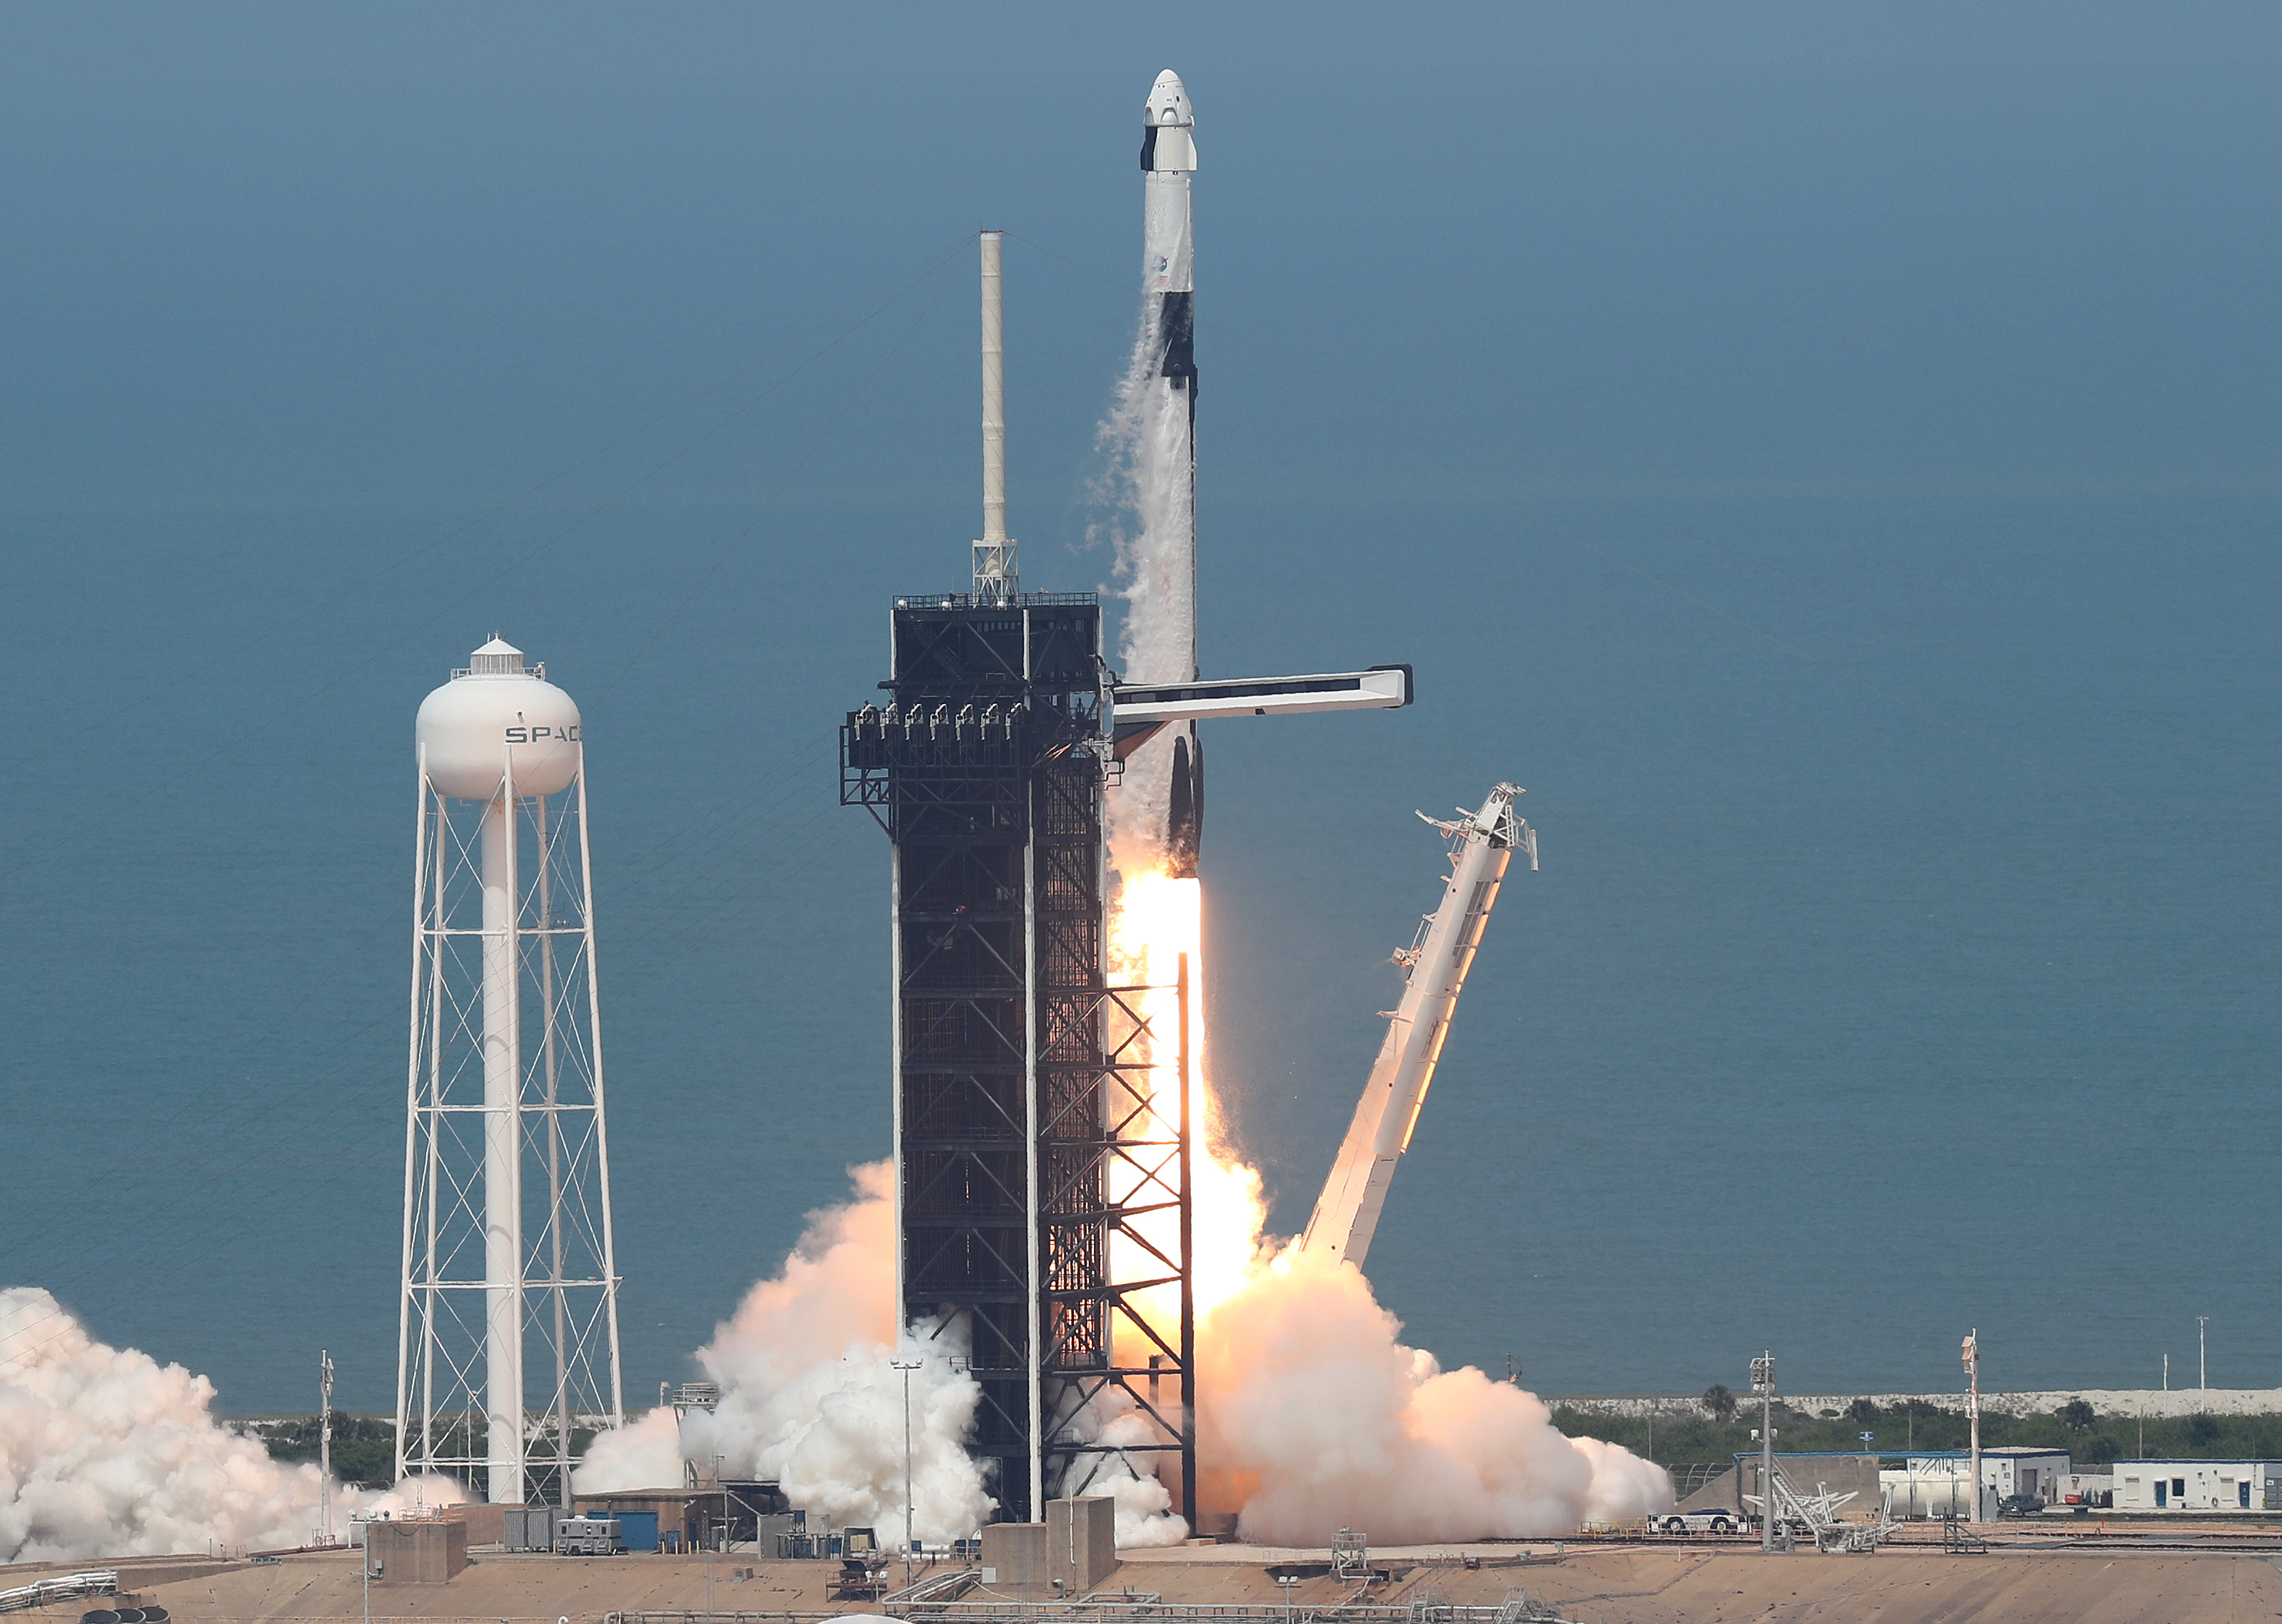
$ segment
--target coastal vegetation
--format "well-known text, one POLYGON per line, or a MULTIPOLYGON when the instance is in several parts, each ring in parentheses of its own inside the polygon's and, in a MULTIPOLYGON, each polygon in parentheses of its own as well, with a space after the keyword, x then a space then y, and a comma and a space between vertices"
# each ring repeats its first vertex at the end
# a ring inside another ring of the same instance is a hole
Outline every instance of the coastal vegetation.
MULTIPOLYGON (((2282 1460, 2282 1414, 2155 1417, 2098 1413, 2084 1400, 2073 1400, 2052 1411, 2017 1416, 1983 1412, 1981 1431, 1983 1448, 2029 1447, 2066 1450, 2077 1471, 2096 1470, 2118 1458, 2250 1459, 2282 1460)), ((1758 1404, 1716 1387, 1696 1401, 1679 1400, 1643 1414, 1617 1416, 1595 1412, 1556 1401, 1552 1419, 1562 1433, 1616 1442, 1665 1465, 1713 1462, 1757 1450, 1758 1404)), ((1777 1450, 1785 1453, 1841 1452, 1887 1455, 1967 1449, 1970 1428, 1961 1404, 1952 1409, 1920 1400, 1887 1407, 1858 1398, 1847 1410, 1806 1414, 1776 1404, 1777 1450)))

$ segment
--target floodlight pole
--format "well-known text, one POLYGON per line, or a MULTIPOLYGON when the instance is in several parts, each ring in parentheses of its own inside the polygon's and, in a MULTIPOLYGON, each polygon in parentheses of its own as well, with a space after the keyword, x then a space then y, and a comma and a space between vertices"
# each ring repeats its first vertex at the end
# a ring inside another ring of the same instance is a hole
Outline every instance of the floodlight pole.
POLYGON ((1751 1389, 1762 1398, 1763 1422, 1760 1433, 1762 1444, 1761 1516, 1763 1552, 1772 1553, 1774 1549, 1775 1498, 1773 1487, 1774 1468, 1774 1430, 1772 1424, 1772 1402, 1775 1388, 1775 1370, 1770 1349, 1751 1362, 1751 1389))
POLYGON ((1982 1450, 1980 1436, 1978 1397, 1977 1327, 1962 1341, 1962 1358, 1968 1379, 1968 1415, 1970 1429, 1969 1458, 1971 1522, 1982 1521, 1982 1450))
POLYGON ((915 1515, 913 1489, 912 1448, 910 1385, 912 1373, 922 1367, 924 1360, 891 1358, 891 1367, 902 1373, 903 1388, 904 1428, 905 1435, 905 1455, 906 1519, 904 1542, 906 1572, 906 1590, 914 1581, 913 1555, 915 1515))
POLYGON ((2208 1315, 2198 1315, 2199 1389, 2202 1396, 2202 1401, 2207 1408, 2208 1390, 2207 1359, 2205 1336, 2208 1319, 2208 1315))
POLYGON ((321 1407, 320 1422, 321 1474, 318 1541, 320 1545, 330 1546, 330 1415, 334 1366, 328 1350, 321 1350, 320 1376, 321 1407))
POLYGON ((363 1624, 370 1624, 370 1589, 373 1574, 373 1562, 369 1533, 374 1520, 371 1516, 358 1517, 352 1513, 352 1527, 362 1526, 364 1535, 359 1547, 363 1595, 363 1624))

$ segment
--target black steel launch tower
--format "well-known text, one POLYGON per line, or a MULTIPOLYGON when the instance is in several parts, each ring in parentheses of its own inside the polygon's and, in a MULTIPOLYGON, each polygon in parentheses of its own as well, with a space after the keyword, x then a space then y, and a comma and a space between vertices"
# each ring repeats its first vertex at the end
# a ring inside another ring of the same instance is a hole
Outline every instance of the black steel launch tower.
POLYGON ((1181 1210, 1189 1136, 1152 1132, 1146 1110, 1151 1044, 1160 1063, 1186 1034, 1149 1032, 1138 1000, 1106 982, 1105 706, 1100 607, 1091 593, 904 598, 893 608, 889 702, 850 713, 842 732, 842 801, 870 808, 892 840, 895 1094, 899 1231, 898 1299, 904 1323, 960 1328, 982 1400, 974 1439, 1004 1520, 1039 1520, 1045 1497, 1083 1491, 1114 1454, 1176 1456, 1184 1505, 1194 1504, 1185 1217, 1176 1249, 1137 1280, 1119 1280, 1111 1237, 1142 1213, 1181 1210), (1127 1302, 1131 1292, 1179 1284, 1181 1328, 1150 1328, 1127 1302), (1100 1418, 1129 1408, 1153 1419, 1150 1441, 1111 1448, 1094 1442, 1100 1418), (1151 1349, 1145 1363, 1119 1365, 1119 1342, 1151 1349))

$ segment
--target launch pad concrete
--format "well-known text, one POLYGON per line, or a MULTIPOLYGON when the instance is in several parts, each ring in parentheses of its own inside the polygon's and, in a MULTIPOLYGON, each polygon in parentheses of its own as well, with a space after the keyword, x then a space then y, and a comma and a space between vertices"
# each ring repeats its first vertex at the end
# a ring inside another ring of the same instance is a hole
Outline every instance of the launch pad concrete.
MULTIPOLYGON (((1220 1608, 1222 1619, 1338 1622, 1343 1605, 1406 1610, 1422 1603, 1494 1607, 1518 1589, 1581 1624, 1735 1624, 1772 1619, 1789 1624, 2226 1624, 2282 1614, 2282 1542, 2274 1551, 2139 1550, 2121 1539, 2100 1550, 2000 1549, 1982 1556, 1946 1556, 1936 1549, 1888 1548, 1871 1558, 1666 1546, 1535 1548, 1526 1555, 1510 1544, 1373 1551, 1372 1566, 1391 1575, 1365 1588, 1331 1577, 1328 1552, 1230 1546, 1132 1552, 1089 1598, 992 1590, 947 1610, 915 1609, 912 1619, 1098 1620, 1138 1624, 1193 1608, 1220 1608), (1299 1581, 1279 1588, 1277 1570, 1299 1581)), ((372 1591, 371 1618, 434 1624, 601 1623, 609 1614, 679 1614, 679 1624, 731 1618, 808 1620, 903 1609, 827 1600, 837 1564, 648 1555, 585 1559, 489 1552, 446 1584, 372 1591)), ((365 1616, 357 1557, 329 1553, 225 1568, 203 1561, 172 1572, 140 1564, 136 1597, 167 1608, 175 1624, 310 1624, 365 1616)), ((89 1601, 22 1614, 25 1619, 76 1624, 89 1601)))

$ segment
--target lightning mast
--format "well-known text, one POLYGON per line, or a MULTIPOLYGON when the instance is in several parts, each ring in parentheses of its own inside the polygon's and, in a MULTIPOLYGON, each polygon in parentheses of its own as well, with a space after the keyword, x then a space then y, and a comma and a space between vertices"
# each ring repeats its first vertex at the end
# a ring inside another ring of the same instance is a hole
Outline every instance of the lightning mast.
POLYGON ((982 427, 983 458, 984 536, 974 543, 974 597, 979 604, 1005 607, 1020 594, 1017 545, 1005 532, 1005 446, 1002 278, 1003 232, 987 229, 980 234, 981 280, 982 427))
POLYGON ((1983 1462, 1980 1435, 1980 1414, 1978 1398, 1978 1357, 1977 1330, 1977 1326, 1963 1339, 1961 1346, 1962 1361, 1969 1383, 1968 1392, 1970 1504, 1969 1522, 1982 1521, 1982 1480, 1983 1462))
POLYGON ((415 729, 418 801, 398 1394, 397 1473, 440 1472, 462 1478, 495 1504, 525 1504, 542 1468, 553 1499, 568 1505, 578 1424, 617 1426, 623 1416, 581 724, 576 704, 496 637, 422 704, 415 729))
POLYGON ((1514 813, 1518 788, 1500 783, 1478 810, 1449 822, 1417 816, 1448 836, 1451 871, 1440 905, 1424 918, 1411 947, 1393 955, 1409 971, 1406 986, 1337 1159, 1299 1244, 1301 1249, 1362 1264, 1368 1251, 1398 1157, 1409 1145, 1467 975, 1514 850, 1525 851, 1533 871, 1538 867, 1534 831, 1514 813))
POLYGON ((321 1409, 320 1413, 320 1496, 318 1543, 321 1546, 331 1543, 330 1506, 331 1417, 334 1365, 328 1350, 321 1350, 320 1373, 321 1409))

